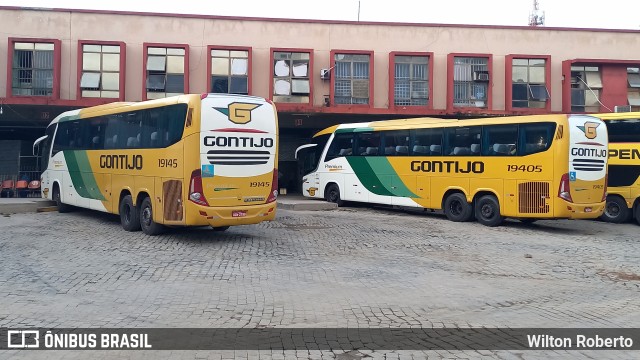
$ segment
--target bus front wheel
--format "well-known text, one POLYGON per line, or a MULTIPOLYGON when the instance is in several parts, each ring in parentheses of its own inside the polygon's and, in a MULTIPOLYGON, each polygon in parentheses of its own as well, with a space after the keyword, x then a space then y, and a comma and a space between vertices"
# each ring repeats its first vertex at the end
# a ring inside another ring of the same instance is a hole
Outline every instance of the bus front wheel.
POLYGON ((457 222, 464 222, 468 221, 472 218, 473 214, 473 210, 472 206, 468 203, 466 197, 461 193, 453 193, 448 196, 445 200, 444 205, 444 212, 447 218, 452 221, 457 222))
POLYGON ((635 212, 635 217, 636 221, 640 226, 640 202, 636 205, 635 212))
POLYGON ((133 204, 131 195, 127 195, 122 198, 120 203, 119 210, 121 224, 124 230, 132 232, 135 231, 139 231, 141 228, 141 223, 139 219, 139 214, 136 207, 133 204))
POLYGON ((629 220, 630 213, 625 200, 618 196, 611 196, 607 197, 604 211, 601 217, 601 219, 607 222, 614 223, 623 223, 629 220))
POLYGON ((54 187, 52 196, 54 201, 56 202, 56 206, 58 210, 59 213, 66 213, 71 211, 72 210, 70 205, 64 204, 61 199, 61 195, 60 190, 58 185, 56 184, 54 187))
POLYGON ((500 208, 499 203, 496 197, 492 195, 486 195, 481 197, 476 203, 475 208, 475 212, 477 221, 483 225, 492 227, 500 225, 503 221, 503 218, 500 213, 500 208))
POLYGON ((163 225, 158 223, 154 222, 153 217, 153 211, 151 199, 147 196, 142 202, 139 215, 140 219, 140 224, 143 232, 148 235, 154 236, 162 233, 165 229, 163 225))
POLYGON ((325 197, 326 201, 337 204, 339 207, 343 205, 345 203, 344 202, 341 198, 340 191, 338 185, 334 184, 330 184, 327 188, 325 193, 325 197))

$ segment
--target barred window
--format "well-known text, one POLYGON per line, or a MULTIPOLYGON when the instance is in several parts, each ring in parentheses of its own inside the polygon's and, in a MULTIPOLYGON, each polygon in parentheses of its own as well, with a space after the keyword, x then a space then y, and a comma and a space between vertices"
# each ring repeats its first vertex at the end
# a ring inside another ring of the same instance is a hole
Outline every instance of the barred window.
POLYGON ((407 106, 418 105, 427 105, 429 99, 428 58, 427 56, 395 56, 395 62, 394 67, 395 71, 394 86, 394 104, 407 106))
POLYGON ((370 58, 369 54, 335 54, 335 77, 334 100, 336 104, 369 104, 370 58))
POLYGON ((54 43, 22 42, 15 42, 13 46, 12 83, 12 94, 20 96, 52 96, 54 83, 53 79, 54 65, 54 43))

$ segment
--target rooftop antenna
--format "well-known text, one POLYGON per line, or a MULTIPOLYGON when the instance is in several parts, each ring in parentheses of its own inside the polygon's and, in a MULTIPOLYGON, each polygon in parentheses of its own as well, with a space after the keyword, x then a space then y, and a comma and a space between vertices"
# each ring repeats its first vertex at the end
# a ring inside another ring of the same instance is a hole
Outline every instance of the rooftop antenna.
POLYGON ((544 11, 540 11, 539 4, 538 0, 533 0, 533 8, 529 15, 529 26, 535 27, 539 26, 543 26, 545 21, 545 15, 544 11))
POLYGON ((357 20, 359 23, 360 19, 360 1, 358 1, 358 8, 357 19, 359 20, 357 20))

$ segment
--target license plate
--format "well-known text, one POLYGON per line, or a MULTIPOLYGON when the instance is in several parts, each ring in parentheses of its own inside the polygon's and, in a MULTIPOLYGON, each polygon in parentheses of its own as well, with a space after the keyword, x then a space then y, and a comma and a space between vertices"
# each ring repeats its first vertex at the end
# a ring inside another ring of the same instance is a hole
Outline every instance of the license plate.
POLYGON ((247 211, 232 211, 232 217, 245 217, 247 213, 247 211))
POLYGON ((583 210, 587 213, 588 213, 592 212, 592 208, 591 207, 587 207, 583 210))

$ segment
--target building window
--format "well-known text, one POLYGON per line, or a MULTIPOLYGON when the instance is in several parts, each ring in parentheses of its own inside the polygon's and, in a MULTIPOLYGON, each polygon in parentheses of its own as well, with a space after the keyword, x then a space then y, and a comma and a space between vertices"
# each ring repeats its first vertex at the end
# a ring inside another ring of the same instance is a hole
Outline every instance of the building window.
POLYGON ((599 99, 603 85, 602 84, 601 75, 598 67, 588 66, 571 66, 571 112, 598 112, 600 109, 600 103, 599 99))
POLYGON ((627 70, 627 76, 629 88, 628 89, 628 101, 632 111, 640 111, 640 67, 628 67, 627 70))
POLYGON ((488 104, 488 86, 490 77, 489 70, 489 59, 485 57, 461 57, 455 56, 454 61, 453 88, 453 105, 456 107, 468 107, 487 108, 488 104))
POLYGON ((429 99, 428 66, 428 56, 395 56, 395 62, 394 66, 395 70, 394 81, 394 104, 403 106, 406 105, 427 105, 429 99))
POLYGON ((249 95, 249 50, 233 50, 211 49, 210 53, 211 59, 211 93, 228 93, 249 95))
POLYGON ((80 82, 81 94, 82 97, 108 98, 120 98, 120 69, 121 57, 119 45, 106 45, 82 44, 82 73, 80 82))
POLYGON ((185 92, 185 60, 186 48, 147 47, 146 78, 146 95, 147 99, 155 99, 182 94, 185 92))
POLYGON ((369 104, 370 94, 369 95, 370 79, 370 54, 335 54, 335 77, 334 100, 336 104, 369 104))
POLYGON ((310 97, 310 54, 305 52, 285 52, 275 51, 273 55, 274 60, 273 67, 273 102, 296 103, 309 103, 310 97))
POLYGON ((54 78, 54 43, 22 42, 13 42, 12 87, 12 95, 25 96, 53 96, 54 78))
POLYGON ((546 59, 513 59, 512 64, 512 108, 545 108, 550 96, 546 82, 546 59))

